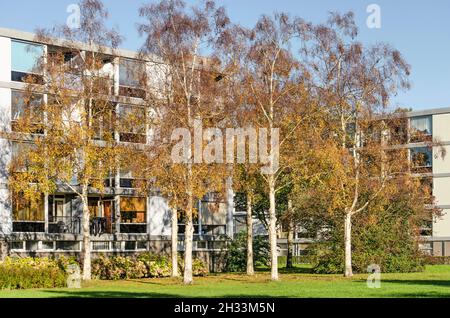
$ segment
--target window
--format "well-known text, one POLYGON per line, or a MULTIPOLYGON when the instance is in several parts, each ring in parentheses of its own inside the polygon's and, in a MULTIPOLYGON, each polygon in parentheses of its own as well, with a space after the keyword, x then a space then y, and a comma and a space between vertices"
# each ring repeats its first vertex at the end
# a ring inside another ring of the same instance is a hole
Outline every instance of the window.
POLYGON ((124 223, 146 223, 146 198, 130 197, 121 197, 120 200, 121 222, 124 223))
POLYGON ((42 247, 40 248, 43 250, 49 251, 54 250, 54 241, 42 241, 41 244, 42 247))
POLYGON ((411 155, 412 167, 414 172, 421 173, 432 172, 432 152, 431 148, 425 147, 419 147, 417 148, 412 148, 411 151, 411 155))
POLYGON ((405 118, 401 118, 396 120, 388 121, 387 123, 389 131, 389 143, 392 145, 399 145, 407 144, 408 142, 408 120, 405 118))
POLYGON ((120 247, 122 247, 121 244, 122 246, 121 242, 115 241, 111 242, 112 244, 112 250, 115 251, 119 251, 123 248, 120 247))
POLYGON ((205 241, 197 241, 196 244, 197 244, 197 248, 198 250, 203 249, 207 249, 207 242, 205 241))
POLYGON ((139 143, 146 143, 146 111, 145 107, 136 106, 130 105, 123 105, 123 104, 119 106, 119 121, 120 137, 120 141, 124 142, 139 143))
POLYGON ((14 241, 10 242, 10 249, 13 250, 20 251, 24 250, 24 242, 22 241, 14 241))
POLYGON ((43 196, 39 199, 36 200, 36 202, 32 202, 24 197, 22 194, 14 194, 13 197, 13 220, 16 221, 44 221, 44 200, 43 196))
POLYGON ((44 46, 27 42, 13 40, 11 44, 11 59, 12 63, 11 68, 11 80, 16 81, 23 82, 28 75, 31 75, 36 82, 41 82, 42 80, 40 65, 40 60, 44 54, 44 46))
POLYGON ((26 248, 24 248, 28 251, 36 251, 40 248, 38 248, 39 244, 38 243, 40 242, 36 241, 26 241, 26 248))
POLYGON ((28 168, 30 164, 29 160, 29 156, 35 146, 34 144, 22 142, 12 142, 12 153, 11 170, 16 173, 22 173, 27 172, 28 168))
POLYGON ((109 242, 107 241, 96 241, 92 242, 92 249, 95 251, 106 251, 110 250, 109 242))
POLYGON ((69 241, 56 241, 56 250, 69 251, 78 251, 80 250, 80 246, 79 242, 69 241))
POLYGON ((32 201, 24 197, 22 193, 14 194, 12 196, 12 203, 13 225, 13 232, 45 232, 44 215, 44 197, 42 194, 41 198, 32 201))
POLYGON ((144 98, 145 96, 145 78, 146 74, 145 69, 145 64, 141 62, 134 60, 127 59, 123 59, 120 63, 119 70, 119 95, 124 96, 140 98, 144 98))
POLYGON ((147 242, 145 241, 138 241, 137 244, 137 250, 147 250, 147 242))
POLYGON ((49 222, 56 222, 54 223, 68 221, 66 218, 65 200, 65 196, 49 196, 49 222))
POLYGON ((125 244, 125 251, 132 251, 136 250, 136 241, 126 241, 125 244))
POLYGON ((21 91, 14 91, 13 89, 11 96, 11 112, 12 130, 14 131, 27 132, 39 134, 43 133, 42 125, 44 116, 42 107, 43 105, 43 95, 37 94, 29 94, 25 92, 21 91), (22 120, 23 125, 17 123, 22 120))
POLYGON ((410 124, 411 130, 411 142, 420 142, 424 141, 431 140, 432 134, 432 117, 430 116, 424 116, 420 117, 417 117, 411 118, 410 124))
POLYGON ((129 188, 134 188, 134 179, 131 170, 122 168, 120 171, 120 187, 122 188, 126 188, 131 189, 129 188))
POLYGON ((111 102, 100 100, 94 100, 93 105, 91 109, 87 108, 92 118, 92 124, 94 139, 101 140, 110 140, 114 139, 114 133, 115 111, 115 105, 111 102))

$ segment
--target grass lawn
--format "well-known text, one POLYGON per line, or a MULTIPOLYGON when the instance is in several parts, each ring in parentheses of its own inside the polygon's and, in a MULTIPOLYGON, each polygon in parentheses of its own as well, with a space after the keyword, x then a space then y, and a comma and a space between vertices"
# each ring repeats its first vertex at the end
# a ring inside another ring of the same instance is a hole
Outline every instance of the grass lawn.
POLYGON ((174 279, 149 279, 118 281, 93 281, 84 285, 81 290, 57 289, 28 290, 12 291, 0 291, 0 298, 24 297, 28 298, 69 297, 191 297, 337 297, 341 298, 350 297, 450 297, 450 266, 438 265, 427 267, 425 272, 419 273, 391 274, 381 274, 381 289, 368 289, 366 282, 368 275, 356 275, 351 279, 347 279, 339 275, 321 275, 311 274, 308 267, 299 267, 289 273, 281 269, 281 280, 277 282, 271 282, 269 272, 259 272, 251 278, 238 274, 214 274, 207 277, 196 278, 193 286, 184 286, 180 280, 174 279))

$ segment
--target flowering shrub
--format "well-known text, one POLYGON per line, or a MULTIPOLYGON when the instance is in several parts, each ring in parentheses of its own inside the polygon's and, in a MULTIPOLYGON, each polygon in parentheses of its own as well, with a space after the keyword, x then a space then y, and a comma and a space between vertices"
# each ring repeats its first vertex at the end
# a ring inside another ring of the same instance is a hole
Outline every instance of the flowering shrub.
MULTIPOLYGON (((154 255, 149 253, 144 253, 137 256, 130 256, 126 257, 122 256, 115 256, 109 257, 103 255, 92 261, 92 276, 98 279, 109 280, 131 279, 148 278, 156 278, 169 277, 171 274, 172 268, 170 259, 165 256, 154 255)), ((196 276, 202 276, 207 275, 208 271, 204 263, 198 259, 193 259, 193 274, 196 276)), ((182 270, 183 266, 183 262, 179 258, 179 269, 182 270)))
POLYGON ((0 264, 0 289, 20 289, 43 288, 66 287, 67 275, 65 271, 65 262, 70 262, 68 259, 54 260, 47 258, 7 258, 2 262, 0 264))

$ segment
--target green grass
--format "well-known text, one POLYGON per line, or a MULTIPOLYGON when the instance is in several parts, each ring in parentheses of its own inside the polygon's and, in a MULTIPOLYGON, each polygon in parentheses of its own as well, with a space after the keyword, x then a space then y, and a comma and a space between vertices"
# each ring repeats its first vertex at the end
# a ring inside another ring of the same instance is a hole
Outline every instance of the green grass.
POLYGON ((356 275, 349 280, 339 275, 321 275, 311 274, 307 266, 302 266, 288 272, 282 269, 279 282, 271 282, 269 273, 265 271, 259 272, 251 278, 238 274, 217 274, 195 279, 195 283, 191 286, 184 286, 180 279, 151 279, 116 281, 93 281, 84 285, 81 290, 57 289, 28 290, 10 291, 0 291, 0 298, 25 297, 29 298, 56 297, 175 297, 331 297, 345 298, 350 297, 450 297, 450 266, 444 265, 427 266, 425 273, 381 274, 381 289, 368 289, 366 282, 368 275, 356 275))

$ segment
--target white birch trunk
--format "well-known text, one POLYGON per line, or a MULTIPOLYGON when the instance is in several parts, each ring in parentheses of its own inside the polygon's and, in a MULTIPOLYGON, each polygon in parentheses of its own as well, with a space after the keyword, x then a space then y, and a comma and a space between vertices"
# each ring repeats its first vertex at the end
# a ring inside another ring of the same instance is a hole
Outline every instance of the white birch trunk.
POLYGON ((191 191, 188 198, 188 206, 186 211, 185 234, 185 241, 184 264, 184 275, 183 279, 185 284, 192 284, 193 282, 192 260, 193 240, 193 233, 194 229, 193 224, 193 196, 191 191))
POLYGON ((347 212, 345 219, 344 232, 345 255, 345 277, 349 277, 353 276, 352 267, 352 258, 351 233, 351 229, 352 225, 351 222, 351 213, 347 212))
POLYGON ((90 213, 88 205, 88 197, 87 186, 83 186, 82 197, 83 210, 82 219, 82 228, 83 236, 82 249, 83 271, 83 280, 87 281, 91 279, 91 255, 90 232, 90 213))
POLYGON ((248 193, 247 196, 247 213, 246 217, 247 233, 247 275, 254 275, 254 266, 253 245, 253 227, 252 206, 252 201, 251 197, 248 193))
POLYGON ((292 208, 292 201, 290 198, 288 201, 288 214, 289 218, 288 222, 289 222, 288 226, 287 247, 287 253, 286 268, 293 268, 293 247, 294 239, 295 227, 292 208))
POLYGON ((269 177, 269 199, 270 203, 269 212, 269 236, 271 263, 271 279, 275 281, 279 280, 278 271, 278 262, 277 243, 276 220, 276 214, 275 207, 276 209, 275 194, 275 177, 272 173, 269 177))
POLYGON ((177 211, 176 209, 172 209, 171 226, 171 248, 172 270, 172 277, 177 277, 179 276, 178 269, 178 255, 177 251, 178 243, 178 224, 177 211))

